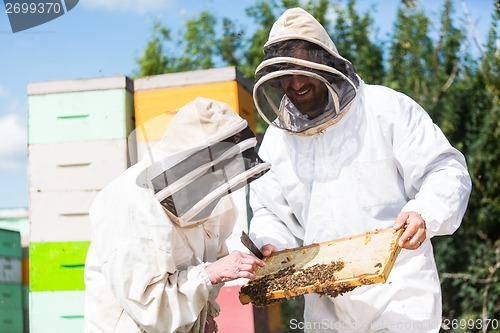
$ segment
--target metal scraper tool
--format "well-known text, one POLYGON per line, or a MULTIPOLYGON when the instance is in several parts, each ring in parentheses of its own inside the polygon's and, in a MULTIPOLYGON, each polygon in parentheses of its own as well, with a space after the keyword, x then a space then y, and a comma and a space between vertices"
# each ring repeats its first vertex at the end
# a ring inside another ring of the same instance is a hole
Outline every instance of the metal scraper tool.
POLYGON ((250 251, 253 254, 258 258, 261 259, 263 259, 263 255, 253 242, 245 232, 246 231, 242 231, 241 240, 241 241, 250 251))

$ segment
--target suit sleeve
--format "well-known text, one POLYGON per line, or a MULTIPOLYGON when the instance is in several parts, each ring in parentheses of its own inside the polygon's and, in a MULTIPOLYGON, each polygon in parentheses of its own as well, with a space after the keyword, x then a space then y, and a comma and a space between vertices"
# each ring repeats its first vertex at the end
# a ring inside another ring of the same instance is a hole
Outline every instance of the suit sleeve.
POLYGON ((394 131, 394 155, 401 173, 404 178, 405 190, 410 199, 402 211, 416 211, 421 215, 426 223, 428 237, 452 234, 460 225, 467 206, 472 184, 467 168, 464 156, 456 149, 452 147, 440 129, 434 124, 429 116, 419 105, 409 98, 403 95, 399 95, 401 110, 399 118, 394 131))

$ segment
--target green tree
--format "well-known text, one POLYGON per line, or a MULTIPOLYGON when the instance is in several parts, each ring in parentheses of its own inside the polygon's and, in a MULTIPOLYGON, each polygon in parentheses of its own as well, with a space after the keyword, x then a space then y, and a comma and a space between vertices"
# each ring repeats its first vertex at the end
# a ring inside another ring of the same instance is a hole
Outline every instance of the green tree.
POLYGON ((135 76, 139 76, 139 77, 159 74, 167 72, 169 65, 169 60, 164 53, 164 43, 171 40, 170 31, 156 19, 152 23, 151 31, 152 35, 151 40, 147 44, 142 56, 140 58, 136 58, 136 62, 139 66, 139 68, 136 72, 135 76))
POLYGON ((430 90, 428 105, 428 111, 432 117, 440 126, 447 136, 454 144, 460 148, 463 144, 460 139, 464 136, 466 120, 461 117, 467 118, 469 116, 459 109, 457 110, 455 106, 457 91, 461 94, 462 92, 459 84, 454 85, 455 80, 458 84, 461 78, 462 80, 461 72, 465 65, 463 61, 463 53, 462 48, 466 49, 467 42, 465 39, 465 33, 463 29, 455 27, 452 18, 454 11, 451 0, 445 0, 441 17, 441 26, 438 39, 434 48, 432 61, 430 69, 432 73, 429 84, 430 90))
MULTIPOLYGON (((445 317, 470 322, 475 319, 484 322, 489 318, 498 318, 500 313, 500 272, 500 225, 498 217, 500 212, 500 172, 498 168, 500 161, 500 151, 498 145, 500 141, 500 109, 498 72, 500 67, 499 51, 496 49, 498 17, 498 12, 495 12, 486 50, 478 63, 468 54, 461 63, 457 56, 458 44, 467 45, 449 23, 449 8, 446 3, 441 22, 453 37, 436 48, 444 55, 439 57, 440 67, 434 67, 438 80, 438 87, 448 78, 441 90, 436 91, 433 117, 438 120, 445 133, 455 145, 460 148, 467 158, 469 170, 473 183, 473 189, 466 214, 461 227, 454 235, 447 237, 439 237, 433 240, 436 254, 436 261, 441 273, 443 293, 443 312, 445 317)), ((473 331, 487 332, 484 327, 473 331)))
POLYGON ((357 72, 364 81, 371 84, 381 84, 385 76, 385 72, 383 58, 383 42, 379 41, 372 41, 372 32, 376 30, 373 19, 369 13, 360 15, 356 9, 356 0, 349 0, 345 9, 343 6, 336 5, 336 12, 338 16, 335 22, 334 29, 330 34, 333 39, 340 54, 345 58, 352 62, 357 72))
POLYGON ((241 56, 240 53, 244 46, 243 32, 236 26, 235 22, 227 18, 223 18, 223 30, 222 37, 217 45, 217 49, 220 54, 223 63, 225 63, 230 66, 234 66, 238 67, 242 61, 239 60, 241 56))
POLYGON ((429 101, 429 84, 432 74, 431 69, 433 49, 432 39, 429 36, 429 19, 419 7, 400 5, 398 11, 392 39, 390 47, 390 53, 388 63, 388 74, 385 81, 388 86, 399 91, 404 92, 416 100, 426 109, 429 101))
POLYGON ((264 58, 263 46, 268 39, 269 32, 273 24, 277 18, 276 14, 277 8, 281 8, 275 0, 264 1, 260 0, 245 10, 247 15, 255 21, 255 29, 253 35, 248 37, 248 47, 246 52, 245 63, 241 69, 245 76, 253 80, 256 68, 264 58))
POLYGON ((500 122, 499 111, 500 107, 498 97, 493 96, 492 91, 484 88, 488 86, 488 78, 489 72, 484 72, 486 59, 484 60, 482 69, 469 78, 469 88, 480 90, 475 95, 469 94, 470 100, 464 101, 462 105, 472 112, 473 117, 470 127, 477 126, 469 131, 467 152, 471 174, 473 178, 474 186, 473 197, 471 201, 471 213, 475 217, 475 229, 484 231, 490 236, 498 238, 500 235, 498 215, 500 211, 500 171, 498 167, 500 160, 500 153, 497 146, 500 141, 500 131, 498 126, 500 122))
POLYGON ((158 20, 154 20, 151 29, 152 36, 141 57, 135 59, 139 68, 135 73, 136 77, 158 74, 169 73, 211 68, 231 65, 235 66, 239 65, 238 59, 244 42, 241 37, 242 29, 232 20, 228 18, 219 19, 207 11, 202 11, 196 16, 184 20, 179 39, 173 40, 169 28, 161 24, 158 20))
POLYGON ((215 55, 217 54, 219 41, 217 39, 215 28, 217 20, 210 12, 202 11, 198 17, 187 19, 184 24, 185 30, 180 43, 179 44, 179 49, 184 51, 182 53, 177 59, 178 63, 176 71, 184 71, 213 68, 215 55))

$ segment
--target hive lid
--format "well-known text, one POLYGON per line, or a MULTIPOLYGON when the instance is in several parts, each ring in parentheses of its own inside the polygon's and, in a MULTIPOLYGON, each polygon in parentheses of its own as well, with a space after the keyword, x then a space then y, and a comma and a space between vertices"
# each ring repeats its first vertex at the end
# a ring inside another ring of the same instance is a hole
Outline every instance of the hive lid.
POLYGON ((135 92, 167 88, 198 85, 220 82, 236 81, 240 83, 243 87, 249 91, 253 91, 253 84, 249 79, 245 78, 241 72, 234 66, 229 67, 205 69, 189 71, 154 75, 138 78, 134 80, 134 86, 135 92))
POLYGON ((82 78, 61 80, 34 82, 28 84, 27 91, 29 96, 40 95, 64 93, 107 90, 118 89, 125 89, 130 92, 134 92, 134 82, 129 78, 122 75, 117 76, 86 78, 82 78))
POLYGON ((242 304, 253 303, 257 306, 264 306, 282 298, 289 298, 308 293, 322 293, 333 297, 352 290, 358 286, 385 282, 401 249, 398 245, 398 241, 404 229, 396 230, 389 228, 359 235, 296 248, 277 252, 264 259, 266 266, 255 270, 256 278, 242 287, 239 298, 242 304))

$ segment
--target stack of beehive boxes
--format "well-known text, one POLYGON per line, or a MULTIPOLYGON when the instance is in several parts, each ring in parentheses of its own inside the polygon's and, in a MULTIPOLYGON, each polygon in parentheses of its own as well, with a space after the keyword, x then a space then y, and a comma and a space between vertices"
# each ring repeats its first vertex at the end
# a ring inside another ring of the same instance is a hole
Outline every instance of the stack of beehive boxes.
POLYGON ((89 208, 98 192, 130 166, 128 136, 134 127, 133 110, 133 83, 125 76, 103 78, 40 82, 28 84, 28 157, 30 213, 30 329, 31 333, 81 332, 83 328, 84 285, 83 274, 86 255, 90 239, 89 208))
POLYGON ((23 333, 23 308, 22 285, 22 250, 20 233, 16 231, 0 229, 0 332, 19 333, 23 333))
MULTIPOLYGON (((28 209, 22 208, 15 208, 13 209, 0 209, 0 229, 4 229, 14 231, 20 233, 20 243, 22 251, 22 262, 21 266, 22 282, 22 301, 24 328, 24 332, 29 332, 29 314, 28 310, 29 304, 29 226, 28 209)), ((8 300, 11 294, 0 292, 0 303, 2 303, 2 295, 8 300)), ((3 330, 0 327, 0 332, 6 332, 9 330, 3 330)), ((17 246, 17 239, 13 246, 17 246)), ((1 246, 6 246, 7 242, 6 242, 1 246)), ((8 303, 5 300, 4 305, 8 303)), ((4 268, 0 268, 1 272, 4 268)))
MULTIPOLYGON (((133 83, 124 76, 104 78, 41 82, 28 85, 28 119, 30 215, 30 333, 82 332, 83 327, 84 283, 83 277, 84 265, 90 238, 89 209, 98 192, 144 154, 161 139, 172 117, 178 109, 199 96, 214 99, 226 103, 249 123, 250 128, 255 131, 255 115, 250 82, 244 79, 234 67, 158 75, 137 79, 133 83)), ((250 305, 242 306, 237 300, 242 280, 222 288, 220 299, 222 311, 218 321, 221 332, 255 332, 254 313, 250 305)), ((242 230, 247 230, 250 213, 245 190, 240 190, 231 194, 240 211, 234 232, 228 241, 229 250, 246 250, 239 239, 242 230)))

